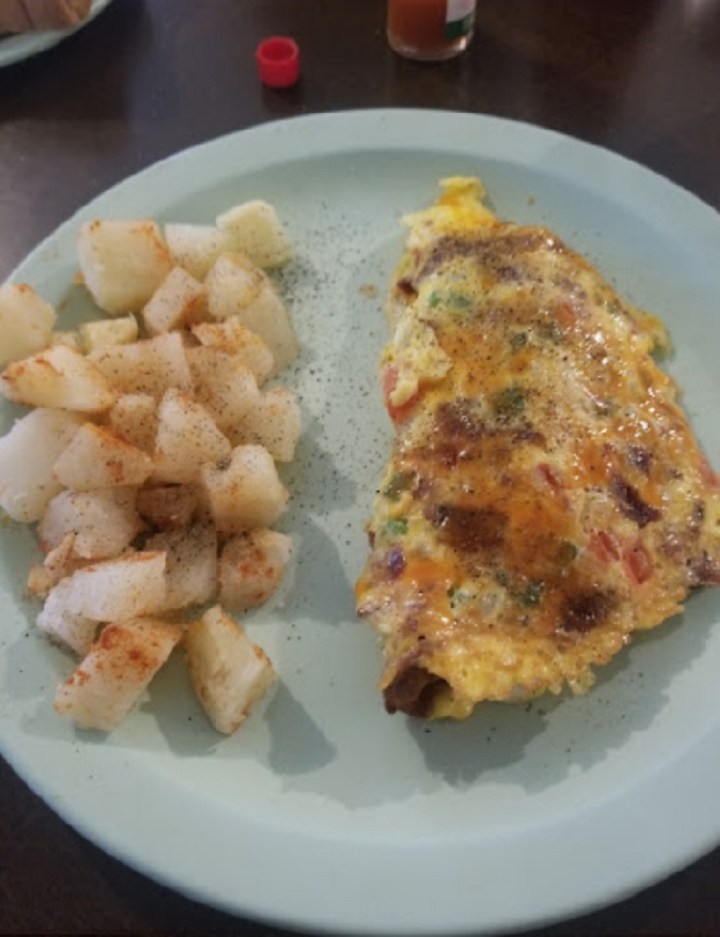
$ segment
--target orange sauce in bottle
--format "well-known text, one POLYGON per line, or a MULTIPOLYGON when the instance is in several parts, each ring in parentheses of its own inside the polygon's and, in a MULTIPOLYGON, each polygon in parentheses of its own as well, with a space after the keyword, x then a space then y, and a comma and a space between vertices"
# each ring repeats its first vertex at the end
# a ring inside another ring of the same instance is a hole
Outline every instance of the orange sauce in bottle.
POLYGON ((390 46, 398 53, 410 58, 430 61, 451 58, 464 50, 471 40, 474 24, 475 0, 388 0, 387 15, 387 35, 390 46))

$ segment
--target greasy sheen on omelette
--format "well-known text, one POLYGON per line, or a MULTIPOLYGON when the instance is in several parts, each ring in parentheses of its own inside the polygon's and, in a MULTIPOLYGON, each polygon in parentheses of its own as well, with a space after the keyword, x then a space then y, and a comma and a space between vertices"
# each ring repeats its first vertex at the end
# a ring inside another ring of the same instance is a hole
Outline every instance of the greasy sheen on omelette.
POLYGON ((512 701, 569 688, 579 694, 591 687, 594 668, 611 660, 639 629, 651 629, 678 612, 693 587, 720 583, 720 487, 679 405, 676 385, 653 357, 668 348, 667 334, 659 321, 625 302, 587 261, 546 228, 501 221, 484 206, 482 186, 477 179, 447 178, 435 206, 408 216, 409 238, 387 300, 392 335, 382 355, 381 374, 385 403, 396 429, 393 446, 368 525, 370 554, 356 587, 357 612, 371 622, 380 637, 385 664, 380 683, 387 709, 422 717, 467 717, 481 700, 512 701))

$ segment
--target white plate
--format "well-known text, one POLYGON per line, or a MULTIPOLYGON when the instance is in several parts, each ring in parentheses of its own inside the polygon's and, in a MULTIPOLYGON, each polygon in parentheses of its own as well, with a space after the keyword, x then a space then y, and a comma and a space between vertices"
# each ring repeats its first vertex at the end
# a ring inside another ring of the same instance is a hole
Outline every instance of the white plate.
POLYGON ((111 0, 93 0, 88 16, 77 26, 69 29, 59 30, 36 31, 5 37, 0 37, 0 67, 9 66, 55 46, 66 38, 85 26, 107 7, 111 0))
MULTIPOLYGON (((402 246, 399 214, 430 202, 442 175, 478 172, 502 216, 548 224, 596 261, 629 298, 658 312, 669 325, 678 348, 671 367, 686 389, 687 405, 710 457, 719 462, 720 220, 714 211, 671 183, 615 155, 542 129, 488 117, 415 111, 370 111, 324 115, 272 123, 197 147, 150 168, 102 195, 38 247, 14 274, 54 301, 63 299, 74 274, 73 241, 79 222, 90 217, 152 215, 162 219, 209 221, 221 209, 248 197, 269 198, 285 219, 301 257, 285 281, 304 350, 299 366, 287 378, 301 398, 306 432, 288 479, 294 498, 283 526, 296 537, 299 560, 284 605, 251 616, 248 627, 275 660, 283 680, 272 702, 231 739, 221 739, 208 728, 177 661, 161 673, 141 708, 107 739, 78 733, 50 709, 53 686, 72 667, 68 659, 33 631, 34 608, 22 594, 33 541, 30 532, 4 528, 1 535, 0 746, 15 768, 54 809, 93 841, 139 870, 204 902, 238 913, 301 928, 412 934, 496 931, 566 917, 617 900, 685 865, 720 841, 720 627, 720 593, 708 591, 691 599, 685 616, 642 638, 608 668, 588 697, 518 706, 487 705, 465 724, 430 724, 385 715, 375 686, 381 663, 373 634, 354 614, 352 588, 365 556, 363 527, 390 434, 376 385, 377 356, 385 336, 380 298, 368 297, 367 283, 383 291, 402 246)), ((3 407, 0 431, 10 426, 10 407, 3 407)))

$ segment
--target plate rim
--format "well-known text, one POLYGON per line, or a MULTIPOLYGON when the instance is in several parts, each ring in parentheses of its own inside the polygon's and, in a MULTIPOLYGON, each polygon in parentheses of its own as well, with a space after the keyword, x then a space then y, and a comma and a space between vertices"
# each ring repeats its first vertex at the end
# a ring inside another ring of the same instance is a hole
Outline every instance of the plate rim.
MULTIPOLYGON (((347 131, 372 151, 384 141, 388 149, 408 148, 408 128, 422 139, 427 123, 466 128, 485 126, 488 130, 522 140, 529 135, 541 138, 540 143, 571 145, 611 169, 619 167, 630 175, 630 183, 660 186, 678 211, 678 225, 707 226, 720 246, 720 214, 694 194, 652 170, 606 148, 543 127, 489 115, 419 109, 390 109, 382 108, 304 115, 258 125, 191 146, 132 174, 90 200, 35 247, 16 267, 7 280, 17 279, 60 234, 107 202, 111 202, 157 172, 181 172, 177 166, 203 161, 208 154, 252 140, 260 149, 279 135, 293 137, 314 129, 311 151, 324 144, 330 152, 344 152, 344 147, 330 137, 347 139, 337 128, 347 131), (396 128, 397 137, 383 141, 391 127, 396 128)), ((333 929, 340 932, 410 934, 499 932, 526 926, 539 926, 583 914, 617 901, 651 885, 703 855, 720 842, 720 815, 713 826, 694 829, 683 850, 658 862, 656 858, 624 885, 616 883, 603 894, 564 896, 538 912, 514 907, 491 921, 480 922, 461 912, 444 928, 436 918, 424 921, 407 917, 408 907, 385 909, 384 915, 350 922, 335 910, 313 909, 304 904, 293 913, 280 913, 269 904, 241 907, 223 895, 183 879, 183 871, 173 874, 138 856, 117 830, 114 841, 87 822, 80 807, 40 783, 19 751, 9 746, 4 716, 0 712, 0 751, 28 786, 86 838, 133 869, 188 896, 228 912, 285 927, 333 929)), ((698 740, 694 751, 672 760, 672 777, 653 778, 668 804, 675 803, 677 773, 687 776, 690 765, 714 763, 720 776, 720 731, 716 726, 698 740)), ((612 805, 627 814, 627 824, 638 824, 632 814, 638 804, 638 790, 650 780, 647 776, 625 791, 624 802, 612 805)), ((707 773, 693 781, 694 797, 707 800, 714 788, 707 773)), ((363 853, 354 860, 358 869, 374 870, 374 858, 363 853)), ((328 858, 337 843, 317 840, 317 854, 328 858)), ((691 825, 685 812, 676 811, 673 829, 685 821, 687 834, 691 825)), ((276 831, 267 832, 270 850, 281 847, 276 831)), ((667 849, 667 833, 657 839, 658 850, 667 849)), ((508 844, 507 861, 518 845, 513 841, 508 844)), ((303 842, 294 844, 300 862, 303 842)), ((410 883, 406 881, 400 895, 405 898, 410 883)), ((453 881, 446 876, 442 881, 448 889, 453 881)))

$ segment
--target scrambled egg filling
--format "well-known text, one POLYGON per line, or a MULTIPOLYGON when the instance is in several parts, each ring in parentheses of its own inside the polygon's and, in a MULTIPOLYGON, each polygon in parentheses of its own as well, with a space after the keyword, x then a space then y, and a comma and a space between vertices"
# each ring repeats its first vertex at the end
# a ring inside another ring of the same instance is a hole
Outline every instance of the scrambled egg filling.
POLYGON ((372 622, 381 638, 386 666, 381 681, 387 708, 417 715, 466 717, 481 700, 514 700, 569 688, 582 693, 593 683, 593 668, 609 661, 638 629, 653 627, 680 610, 690 588, 720 582, 720 489, 677 402, 677 388, 652 357, 670 346, 660 321, 623 301, 588 262, 547 229, 502 222, 481 203, 484 192, 478 179, 444 179, 437 204, 403 219, 410 228, 405 252, 390 291, 388 311, 392 334, 381 360, 386 404, 396 427, 396 438, 368 528, 372 549, 357 589, 358 611, 372 622))

